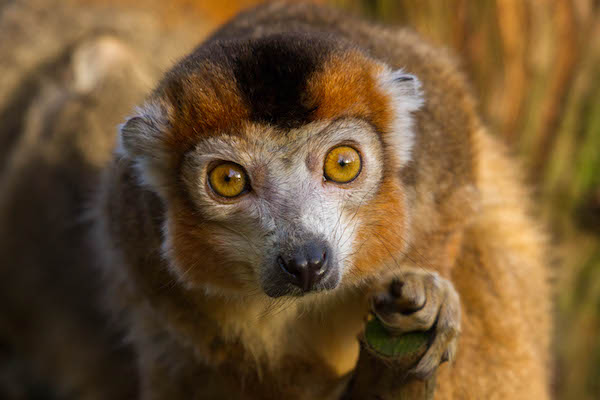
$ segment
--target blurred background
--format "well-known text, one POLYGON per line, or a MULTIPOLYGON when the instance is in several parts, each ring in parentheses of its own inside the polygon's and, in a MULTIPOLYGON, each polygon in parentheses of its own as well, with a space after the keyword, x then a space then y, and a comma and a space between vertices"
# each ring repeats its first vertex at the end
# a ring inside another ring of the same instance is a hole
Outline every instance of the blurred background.
MULTIPOLYGON (((522 164, 538 206, 536 211, 550 230, 553 255, 552 269, 555 285, 555 310, 556 314, 554 391, 559 400, 600 399, 600 0, 319 0, 386 24, 410 26, 434 43, 450 49, 457 54, 479 100, 481 113, 492 132, 506 141, 522 164)), ((202 37, 241 9, 261 2, 257 0, 180 0, 176 2, 155 0, 0 0, 0 169, 4 165, 3 152, 16 142, 25 118, 15 118, 36 96, 41 76, 54 68, 64 49, 95 29, 105 29, 133 38, 152 67, 147 75, 152 78, 199 42, 202 37)))

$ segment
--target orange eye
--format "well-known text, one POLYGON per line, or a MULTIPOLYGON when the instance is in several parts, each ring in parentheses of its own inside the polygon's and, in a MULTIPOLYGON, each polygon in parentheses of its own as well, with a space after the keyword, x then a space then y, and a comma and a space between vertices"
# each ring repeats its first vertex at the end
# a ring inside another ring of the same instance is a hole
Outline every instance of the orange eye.
POLYGON ((208 175, 210 186, 214 192, 220 196, 227 198, 231 198, 236 197, 248 191, 249 188, 247 175, 244 170, 240 165, 230 162, 223 162, 211 170, 208 175))
POLYGON ((331 150, 326 156, 324 164, 324 175, 326 179, 338 183, 347 183, 352 181, 361 173, 362 164, 360 154, 354 148, 347 146, 340 146, 331 150))

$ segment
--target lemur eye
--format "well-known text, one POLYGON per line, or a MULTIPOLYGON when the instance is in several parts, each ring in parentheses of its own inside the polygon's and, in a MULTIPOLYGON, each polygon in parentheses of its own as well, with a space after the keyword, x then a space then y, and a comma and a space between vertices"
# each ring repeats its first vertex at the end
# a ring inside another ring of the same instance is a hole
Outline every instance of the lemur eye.
POLYGON ((354 148, 347 146, 340 146, 331 150, 326 156, 324 164, 324 175, 326 179, 338 183, 348 183, 352 181, 360 174, 362 166, 360 154, 354 148))
POLYGON ((231 198, 236 197, 248 191, 249 188, 247 175, 241 166, 232 162, 223 162, 212 169, 208 175, 210 187, 217 195, 227 198, 231 198))

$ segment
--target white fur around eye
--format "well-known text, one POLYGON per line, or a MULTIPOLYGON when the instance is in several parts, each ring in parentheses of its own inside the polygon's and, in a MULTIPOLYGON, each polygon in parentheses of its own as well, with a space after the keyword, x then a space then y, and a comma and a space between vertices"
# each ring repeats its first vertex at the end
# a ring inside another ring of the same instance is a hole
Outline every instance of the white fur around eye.
POLYGON ((423 105, 424 100, 420 82, 416 76, 405 73, 401 70, 392 71, 386 68, 379 76, 379 84, 383 91, 390 96, 392 106, 394 114, 391 131, 393 132, 388 132, 388 144, 394 148, 394 151, 402 165, 410 161, 415 138, 413 112, 418 110, 423 105))

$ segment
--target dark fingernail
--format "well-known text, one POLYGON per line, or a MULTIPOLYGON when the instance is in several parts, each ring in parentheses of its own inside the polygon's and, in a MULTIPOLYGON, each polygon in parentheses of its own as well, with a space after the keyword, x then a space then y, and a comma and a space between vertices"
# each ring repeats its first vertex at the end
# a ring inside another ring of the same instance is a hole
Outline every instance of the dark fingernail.
POLYGON ((374 307, 379 308, 386 304, 386 300, 384 295, 380 294, 373 296, 373 303, 374 307))
POLYGON ((448 362, 449 360, 449 356, 448 352, 444 352, 441 359, 441 363, 448 362))
POLYGON ((404 285, 404 282, 396 280, 394 280, 390 286, 390 294, 393 296, 397 297, 401 297, 402 295, 402 289, 404 285))

